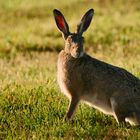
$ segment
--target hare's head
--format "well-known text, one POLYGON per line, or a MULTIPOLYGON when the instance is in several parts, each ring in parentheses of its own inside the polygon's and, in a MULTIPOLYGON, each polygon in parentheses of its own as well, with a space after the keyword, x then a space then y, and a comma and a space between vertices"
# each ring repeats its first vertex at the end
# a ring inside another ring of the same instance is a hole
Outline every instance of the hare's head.
POLYGON ((54 8, 53 14, 54 12, 54 19, 55 17, 56 24, 60 31, 62 32, 64 40, 65 40, 65 51, 71 55, 71 56, 75 58, 79 58, 83 56, 84 53, 83 48, 83 43, 84 39, 82 35, 84 31, 85 32, 86 31, 90 24, 93 16, 94 10, 92 9, 88 10, 82 18, 80 22, 77 26, 77 29, 75 33, 70 33, 68 24, 67 23, 62 13, 59 11, 55 9, 54 8))

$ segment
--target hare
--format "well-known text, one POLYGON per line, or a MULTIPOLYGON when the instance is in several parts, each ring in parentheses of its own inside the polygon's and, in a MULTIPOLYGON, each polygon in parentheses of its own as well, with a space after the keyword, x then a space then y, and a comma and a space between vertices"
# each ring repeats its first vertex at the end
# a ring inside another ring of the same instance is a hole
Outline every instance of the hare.
POLYGON ((106 114, 114 116, 118 123, 123 123, 128 122, 132 125, 140 125, 140 80, 130 73, 124 69, 104 62, 97 59, 93 58, 87 54, 85 52, 83 48, 84 39, 82 35, 87 29, 91 22, 94 13, 93 9, 88 10, 82 18, 79 24, 78 24, 76 32, 72 34, 69 30, 69 27, 62 13, 54 8, 53 12, 55 21, 58 28, 62 33, 63 37, 65 41, 65 45, 64 49, 59 53, 57 67, 57 77, 58 83, 62 92, 69 98, 70 102, 68 110, 66 117, 68 120, 72 117, 77 106, 80 101, 83 101, 89 105, 101 111, 106 114))

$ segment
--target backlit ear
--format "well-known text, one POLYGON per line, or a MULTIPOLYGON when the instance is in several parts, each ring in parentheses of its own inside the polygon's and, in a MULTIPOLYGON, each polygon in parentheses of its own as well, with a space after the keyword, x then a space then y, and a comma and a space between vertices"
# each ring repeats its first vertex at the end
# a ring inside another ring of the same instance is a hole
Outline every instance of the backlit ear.
POLYGON ((90 24, 93 17, 94 11, 95 10, 92 9, 88 10, 82 18, 80 22, 77 27, 77 33, 81 34, 86 31, 90 24))
POLYGON ((65 38, 69 35, 69 28, 67 23, 62 13, 56 9, 54 9, 53 12, 56 23, 56 24, 59 29, 63 34, 65 38))

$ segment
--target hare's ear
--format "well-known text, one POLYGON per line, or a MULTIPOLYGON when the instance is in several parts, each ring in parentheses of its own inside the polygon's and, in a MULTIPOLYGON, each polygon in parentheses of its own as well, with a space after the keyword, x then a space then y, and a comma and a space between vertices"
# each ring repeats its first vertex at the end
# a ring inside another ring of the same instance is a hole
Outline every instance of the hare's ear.
POLYGON ((80 22, 77 27, 77 33, 81 34, 86 31, 90 24, 94 13, 94 11, 95 10, 92 9, 88 10, 82 18, 80 22))
POLYGON ((62 13, 56 9, 54 9, 53 12, 56 23, 56 24, 59 29, 63 34, 65 38, 69 35, 69 28, 67 23, 62 13))

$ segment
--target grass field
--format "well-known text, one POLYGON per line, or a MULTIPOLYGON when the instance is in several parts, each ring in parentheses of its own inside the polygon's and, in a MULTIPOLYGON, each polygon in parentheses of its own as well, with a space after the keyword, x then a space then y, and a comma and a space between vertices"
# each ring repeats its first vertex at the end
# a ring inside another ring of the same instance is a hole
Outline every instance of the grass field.
POLYGON ((58 52, 63 48, 63 41, 60 33, 57 29, 53 17, 52 11, 55 7, 63 12, 70 26, 71 31, 76 30, 76 25, 80 20, 81 16, 90 8, 94 8, 95 12, 94 19, 88 31, 84 34, 85 38, 85 48, 88 53, 94 57, 107 62, 124 68, 131 72, 136 76, 140 78, 140 1, 138 0, 85 0, 73 0, 67 1, 59 0, 55 1, 49 0, 23 0, 0 0, 0 139, 7 140, 31 139, 35 140, 42 139, 95 139, 99 140, 102 139, 106 140, 123 139, 135 140, 140 139, 140 129, 135 127, 128 127, 117 124, 113 117, 107 116, 96 110, 81 103, 76 112, 73 121, 67 122, 63 121, 68 105, 68 100, 59 90, 56 80, 56 64, 58 52))

